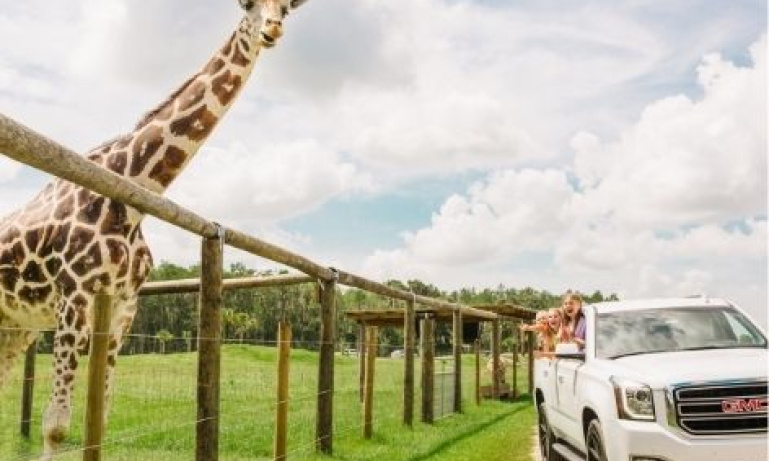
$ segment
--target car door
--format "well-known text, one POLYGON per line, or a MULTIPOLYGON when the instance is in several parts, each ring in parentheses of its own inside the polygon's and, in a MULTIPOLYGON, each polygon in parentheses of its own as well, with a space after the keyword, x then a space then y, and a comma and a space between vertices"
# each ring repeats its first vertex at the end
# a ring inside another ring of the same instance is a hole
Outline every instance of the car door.
POLYGON ((575 359, 560 358, 555 361, 554 367, 556 400, 556 412, 558 420, 558 426, 563 433, 562 436, 570 440, 571 444, 581 445, 582 441, 581 419, 580 415, 581 411, 581 400, 576 392, 578 384, 579 370, 584 364, 583 360, 575 359))

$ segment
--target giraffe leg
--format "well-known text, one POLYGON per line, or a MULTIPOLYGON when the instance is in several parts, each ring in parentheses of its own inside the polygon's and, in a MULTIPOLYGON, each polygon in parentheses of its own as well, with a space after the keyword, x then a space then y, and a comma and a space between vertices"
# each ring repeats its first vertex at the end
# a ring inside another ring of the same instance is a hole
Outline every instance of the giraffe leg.
POLYGON ((121 305, 118 305, 116 311, 118 314, 112 322, 107 362, 107 374, 106 379, 104 424, 106 428, 108 418, 111 408, 114 391, 114 374, 117 357, 122 346, 125 336, 130 329, 136 312, 136 308, 137 298, 125 302, 121 305))
POLYGON ((53 349, 54 372, 53 379, 53 391, 43 419, 44 452, 43 459, 50 459, 68 434, 71 421, 71 399, 74 389, 74 379, 80 356, 87 349, 89 329, 85 313, 89 311, 84 305, 76 305, 68 302, 59 312, 57 322, 57 328, 54 336, 53 349))

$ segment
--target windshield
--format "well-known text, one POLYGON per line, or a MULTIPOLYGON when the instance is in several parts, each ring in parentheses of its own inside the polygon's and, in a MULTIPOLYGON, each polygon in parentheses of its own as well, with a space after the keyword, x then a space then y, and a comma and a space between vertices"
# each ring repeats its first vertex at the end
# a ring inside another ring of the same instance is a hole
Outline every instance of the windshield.
POLYGON ((688 307, 610 312, 599 314, 596 320, 596 356, 600 358, 617 358, 622 356, 661 352, 725 348, 759 347, 765 348, 767 343, 765 337, 736 309, 729 307, 688 307))

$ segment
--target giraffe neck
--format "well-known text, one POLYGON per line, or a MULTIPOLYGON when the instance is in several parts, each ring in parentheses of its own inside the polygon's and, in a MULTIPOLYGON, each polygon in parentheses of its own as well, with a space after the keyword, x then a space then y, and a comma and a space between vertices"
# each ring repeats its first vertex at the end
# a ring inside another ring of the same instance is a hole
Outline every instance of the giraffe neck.
POLYGON ((227 42, 200 71, 192 77, 155 109, 146 115, 137 125, 133 132, 96 150, 91 158, 119 174, 126 176, 145 187, 161 194, 181 172, 197 151, 229 108, 250 75, 261 48, 259 41, 259 26, 253 19, 245 17, 227 42))

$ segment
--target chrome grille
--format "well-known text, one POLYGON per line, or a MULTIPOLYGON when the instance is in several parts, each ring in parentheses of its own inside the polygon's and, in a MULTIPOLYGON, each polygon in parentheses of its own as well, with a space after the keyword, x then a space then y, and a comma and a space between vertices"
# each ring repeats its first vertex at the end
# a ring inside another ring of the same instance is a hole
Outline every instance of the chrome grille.
POLYGON ((690 434, 698 435, 745 434, 767 432, 767 382, 745 382, 700 384, 679 386, 672 389, 673 403, 675 410, 676 422, 679 427, 690 434))

